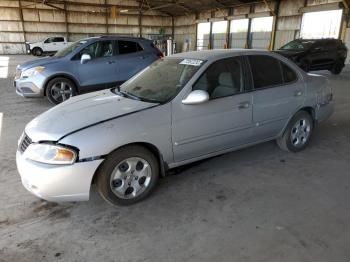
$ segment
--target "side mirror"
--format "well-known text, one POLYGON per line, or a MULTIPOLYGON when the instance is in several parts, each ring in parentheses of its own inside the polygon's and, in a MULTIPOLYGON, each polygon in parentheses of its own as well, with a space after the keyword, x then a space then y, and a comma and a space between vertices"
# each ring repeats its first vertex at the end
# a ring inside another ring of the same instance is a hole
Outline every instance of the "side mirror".
POLYGON ((203 90, 195 90, 191 92, 186 98, 182 100, 182 103, 186 105, 192 105, 201 104, 206 102, 209 101, 209 96, 208 92, 207 92, 203 90))
POLYGON ((81 64, 84 64, 91 60, 91 56, 88 54, 82 54, 81 59, 81 64))

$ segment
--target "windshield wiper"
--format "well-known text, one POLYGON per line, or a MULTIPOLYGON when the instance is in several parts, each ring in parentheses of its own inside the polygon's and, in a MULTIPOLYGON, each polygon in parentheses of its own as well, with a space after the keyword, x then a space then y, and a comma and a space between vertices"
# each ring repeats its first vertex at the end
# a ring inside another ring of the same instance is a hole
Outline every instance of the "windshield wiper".
POLYGON ((112 92, 123 97, 126 97, 134 100, 146 102, 151 103, 161 103, 160 101, 149 99, 141 97, 139 97, 128 92, 122 91, 121 91, 119 86, 118 86, 111 89, 112 92))
POLYGON ((121 91, 119 86, 113 88, 110 90, 114 93, 123 97, 126 97, 131 99, 140 101, 140 98, 129 93, 124 91, 121 91))
POLYGON ((117 91, 125 97, 140 101, 141 99, 138 97, 127 92, 123 91, 117 91))

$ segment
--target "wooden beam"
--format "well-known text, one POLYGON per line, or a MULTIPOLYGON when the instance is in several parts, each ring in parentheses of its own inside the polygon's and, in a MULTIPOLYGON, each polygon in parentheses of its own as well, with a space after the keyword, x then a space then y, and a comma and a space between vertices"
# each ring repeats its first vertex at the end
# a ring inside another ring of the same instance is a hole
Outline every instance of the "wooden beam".
MULTIPOLYGON (((230 36, 231 26, 231 20, 228 20, 227 23, 228 23, 227 27, 226 38, 226 46, 227 44, 226 48, 229 49, 231 48, 231 41, 230 37, 231 35, 230 36)), ((229 8, 228 12, 228 16, 232 16, 234 13, 234 8, 229 8)))
MULTIPOLYGON (((52 4, 44 2, 45 5, 53 8, 59 10, 63 11, 65 9, 52 4)), ((64 2, 64 6, 66 3, 67 2, 64 2)))

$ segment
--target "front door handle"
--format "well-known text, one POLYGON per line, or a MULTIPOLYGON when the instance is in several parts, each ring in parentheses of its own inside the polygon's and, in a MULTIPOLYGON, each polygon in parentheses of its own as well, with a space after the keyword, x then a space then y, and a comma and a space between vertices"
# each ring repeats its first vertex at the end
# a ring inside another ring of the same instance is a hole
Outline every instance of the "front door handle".
POLYGON ((244 109, 249 108, 250 104, 248 101, 243 102, 239 103, 238 108, 240 109, 244 109))
POLYGON ((301 90, 297 90, 296 92, 295 90, 294 96, 297 97, 302 95, 302 91, 301 90))
POLYGON ((115 61, 109 61, 106 63, 111 64, 113 64, 117 62, 115 61))

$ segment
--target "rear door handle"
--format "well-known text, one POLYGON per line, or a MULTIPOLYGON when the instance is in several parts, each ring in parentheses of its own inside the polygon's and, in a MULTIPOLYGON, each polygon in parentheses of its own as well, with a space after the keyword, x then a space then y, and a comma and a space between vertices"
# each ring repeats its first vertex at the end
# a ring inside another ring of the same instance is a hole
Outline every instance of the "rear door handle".
POLYGON ((248 101, 243 102, 239 103, 238 108, 240 109, 244 109, 249 108, 250 104, 248 101))
POLYGON ((297 97, 302 95, 302 91, 301 90, 297 90, 296 92, 295 90, 294 96, 297 97))

